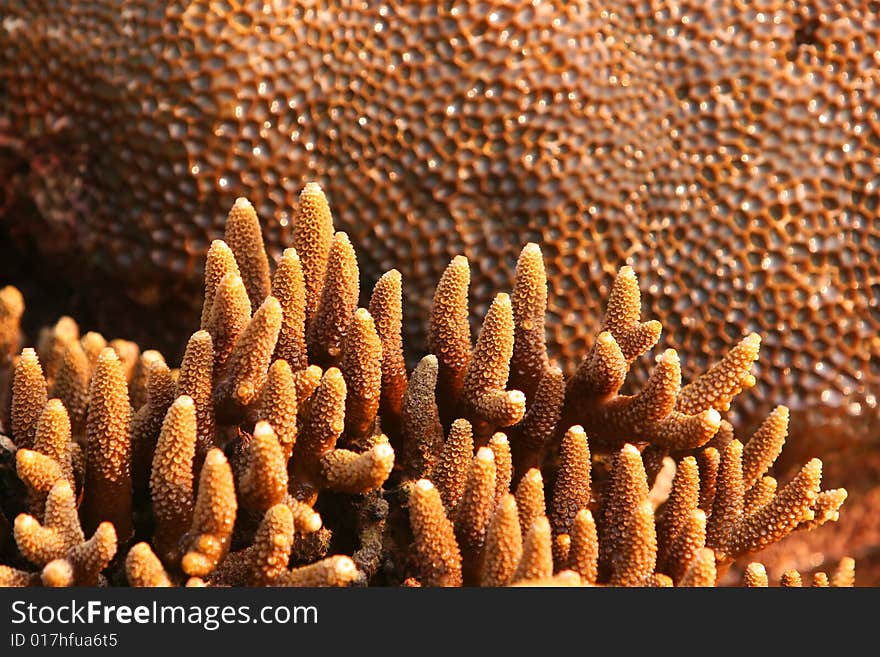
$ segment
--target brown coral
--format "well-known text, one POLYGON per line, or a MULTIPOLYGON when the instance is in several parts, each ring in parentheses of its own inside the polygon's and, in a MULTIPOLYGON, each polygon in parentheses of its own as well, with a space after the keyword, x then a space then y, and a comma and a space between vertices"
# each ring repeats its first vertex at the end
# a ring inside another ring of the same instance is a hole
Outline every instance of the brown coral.
POLYGON ((281 327, 282 311, 278 300, 268 295, 258 308, 244 330, 237 336, 235 344, 223 371, 223 375, 215 385, 214 393, 218 411, 233 416, 256 401, 265 381, 268 368, 281 327))
POLYGON ((372 433, 380 403, 382 380, 382 344, 372 317, 366 309, 360 308, 353 315, 344 341, 342 361, 340 367, 347 384, 346 407, 346 433, 349 441, 360 439, 372 433))
POLYGON ((117 538, 113 525, 108 522, 101 522, 90 540, 85 540, 77 514, 73 491, 67 482, 59 482, 52 487, 46 503, 45 521, 41 523, 32 516, 22 514, 15 519, 15 540, 23 556, 42 569, 41 578, 44 586, 97 586, 100 573, 108 566, 117 550, 117 538))
MULTIPOLYGON (((681 387, 681 368, 676 351, 664 351, 651 378, 634 394, 624 394, 624 378, 659 335, 657 322, 642 322, 637 280, 631 270, 619 272, 597 340, 576 375, 569 380, 543 357, 540 336, 526 325, 541 320, 541 251, 531 246, 522 251, 517 311, 509 296, 500 293, 486 315, 475 346, 470 346, 465 268, 455 259, 439 285, 447 291, 434 296, 439 357, 430 353, 408 378, 401 369, 400 335, 401 302, 395 276, 385 277, 381 294, 372 295, 383 329, 364 308, 355 311, 346 298, 354 288, 334 274, 326 276, 317 305, 330 313, 351 307, 343 323, 332 326, 332 334, 313 329, 323 315, 315 315, 309 328, 324 359, 337 344, 339 365, 324 370, 309 362, 316 355, 292 349, 298 369, 276 356, 284 330, 300 341, 308 319, 285 324, 285 309, 302 307, 305 281, 276 273, 290 266, 296 274, 294 252, 277 264, 274 282, 285 280, 283 297, 265 296, 253 316, 243 281, 232 255, 219 269, 226 269, 215 286, 208 328, 191 336, 180 370, 171 369, 159 353, 116 339, 100 352, 91 366, 88 354, 107 341, 90 333, 79 340, 65 341, 64 358, 54 375, 61 380, 67 356, 80 348, 89 380, 84 483, 78 475, 82 462, 61 401, 42 402, 33 447, 17 450, 17 477, 25 484, 34 515, 20 517, 18 551, 44 569, 39 582, 55 585, 97 581, 116 548, 116 532, 109 522, 98 525, 96 535, 84 543, 81 533, 66 540, 64 527, 79 528, 77 509, 65 496, 84 488, 83 522, 96 520, 95 513, 108 514, 126 545, 132 529, 155 533, 114 566, 114 578, 124 571, 133 585, 349 585, 355 583, 671 586, 714 585, 738 556, 837 519, 845 489, 820 490, 821 462, 812 460, 780 490, 770 474, 786 438, 787 408, 779 406, 744 445, 721 417, 734 396, 750 385, 759 340, 750 334, 704 374, 681 387), (130 493, 136 465, 148 455, 152 463, 149 492, 130 493), (384 408, 399 431, 401 461, 384 432, 384 408), (511 362, 517 362, 523 387, 532 393, 510 389, 511 362), (96 504, 100 490, 115 491, 112 503, 96 504), (530 356, 517 359, 517 335, 530 356), (131 429, 130 398, 140 405, 131 429), (553 493, 545 502, 543 468, 553 493), (465 359, 442 360, 462 347, 465 359), (383 346, 390 344, 394 357, 387 365, 383 346), (461 375, 459 397, 454 396, 455 377, 461 375), (508 435, 494 429, 513 422, 508 435), (579 416, 588 426, 567 424, 579 416), (448 366, 441 388, 441 361, 448 366)), ((329 248, 326 272, 343 262, 349 273, 358 271, 353 252, 338 239, 329 248)), ((815 586, 851 581, 854 568, 844 563, 833 577, 823 570, 812 575, 815 586)), ((37 581, 16 567, 3 571, 3 577, 18 585, 37 581)), ((27 434, 30 420, 15 427, 27 434)))
POLYGON ((306 291, 302 263, 295 249, 289 248, 284 251, 272 278, 271 294, 279 301, 282 311, 282 324, 273 358, 286 360, 292 369, 297 370, 305 368, 308 364, 305 337, 306 315, 306 291))
POLYGON ((382 361, 381 369, 382 373, 380 412, 383 422, 383 428, 388 435, 397 436, 400 430, 400 417, 402 410, 402 401, 407 385, 407 374, 403 351, 402 328, 403 322, 401 276, 397 270, 391 270, 380 276, 373 289, 368 310, 375 323, 376 330, 381 341, 382 361))
POLYGON ((238 505, 231 471, 224 455, 219 449, 212 449, 208 453, 201 471, 196 500, 194 505, 192 526, 181 540, 184 554, 181 563, 182 570, 190 576, 204 576, 211 572, 228 552, 238 505))
MULTIPOLYGON (((232 11, 203 0, 180 6, 150 3, 154 13, 117 15, 108 0, 84 0, 60 13, 40 4, 16 0, 6 12, 16 28, 5 33, 0 78, 10 90, 2 102, 6 203, 17 227, 33 237, 49 261, 74 260, 80 279, 97 270, 126 282, 132 295, 147 302, 161 298, 165 281, 191 277, 235 197, 248 193, 267 224, 267 243, 279 251, 321 187, 296 197, 305 181, 318 180, 334 204, 339 224, 369 255, 364 264, 369 279, 400 264, 413 307, 409 341, 421 336, 435 279, 455 253, 494 264, 474 269, 474 296, 482 313, 496 289, 508 286, 521 244, 543 235, 548 276, 557 282, 548 300, 550 343, 570 366, 583 355, 598 325, 596 290, 606 293, 618 263, 630 260, 645 281, 649 306, 657 309, 676 349, 691 332, 689 360, 702 367, 715 357, 728 325, 748 314, 766 340, 762 398, 813 405, 827 389, 839 402, 862 401, 876 381, 877 319, 871 312, 877 232, 875 225, 876 132, 869 118, 876 109, 877 70, 870 60, 878 10, 862 3, 778 2, 758 16, 749 4, 685 2, 646 14, 637 2, 620 2, 612 12, 587 4, 577 10, 498 3, 438 12, 422 0, 391 7, 330 2, 305 39, 288 25, 303 22, 300 5, 232 11), (265 75, 258 75, 237 48, 243 35, 270 54, 265 75), (336 45, 361 34, 355 59, 336 45), (586 322, 566 322, 569 313, 582 309, 586 322), (188 50, 180 45, 205 41, 211 47, 188 50), (58 44, 56 29, 76 35, 58 44), (780 322, 799 328, 777 332, 780 322), (210 55, 212 75, 203 76, 210 55)), ((326 201, 320 207, 324 227, 330 223, 326 201)))
POLYGON ((421 479, 413 486, 410 502, 410 522, 412 527, 419 580, 422 584, 429 586, 460 586, 462 582, 461 555, 455 536, 452 524, 447 517, 437 490, 430 481, 421 479))
POLYGON ((348 327, 357 304, 359 293, 359 270, 353 247, 347 235, 338 231, 331 242, 324 279, 326 283, 322 288, 314 316, 310 319, 307 334, 307 342, 310 360, 322 367, 338 364, 342 353, 343 343, 348 327))
POLYGON ((26 448, 32 447, 36 432, 38 419, 47 401, 47 386, 39 360, 33 348, 25 348, 15 364, 12 388, 11 430, 16 439, 19 446, 26 448))
POLYGON ((263 241, 261 227, 254 208, 246 198, 241 197, 236 200, 226 219, 224 239, 231 250, 239 269, 251 302, 251 311, 255 313, 269 293, 270 285, 269 264, 263 241))
POLYGON ((193 508, 193 471, 192 464, 195 454, 197 438, 196 410, 193 399, 187 396, 180 396, 171 405, 164 419, 155 449, 149 483, 153 509, 156 520, 156 530, 154 536, 154 544, 159 554, 166 562, 175 563, 179 560, 178 547, 180 539, 192 524, 193 508))
POLYGON ((103 519, 112 523, 120 540, 125 542, 132 534, 131 506, 132 502, 131 457, 131 437, 130 433, 131 407, 129 403, 128 388, 122 365, 115 351, 108 347, 101 351, 92 379, 90 389, 90 402, 87 415, 87 462, 84 498, 82 504, 85 529, 96 528, 103 519))
POLYGON ((519 390, 506 390, 514 344, 514 323, 511 303, 509 295, 501 293, 496 296, 485 317, 462 382, 461 403, 463 413, 471 422, 477 435, 487 438, 495 428, 511 426, 522 420, 525 412, 525 395, 519 390))

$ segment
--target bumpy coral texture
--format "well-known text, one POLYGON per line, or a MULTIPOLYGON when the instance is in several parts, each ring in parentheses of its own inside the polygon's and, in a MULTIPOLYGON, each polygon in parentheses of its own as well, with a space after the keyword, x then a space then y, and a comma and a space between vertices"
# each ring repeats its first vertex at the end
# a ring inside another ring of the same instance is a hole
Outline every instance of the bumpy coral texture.
MULTIPOLYGON (((615 271, 622 263, 632 264, 642 281, 646 303, 663 323, 670 347, 686 348, 688 367, 703 370, 742 328, 762 334, 761 392, 742 404, 814 408, 819 401, 854 411, 871 407, 880 375, 880 315, 869 307, 880 286, 878 209, 880 73, 875 56, 880 28, 877 3, 773 0, 757 5, 730 0, 657 2, 427 2, 307 2, 226 4, 197 0, 79 0, 61 5, 15 0, 6 3, 0 34, 0 206, 8 212, 9 232, 58 262, 80 253, 76 274, 102 269, 142 302, 156 302, 196 279, 211 240, 223 236, 222 216, 237 197, 247 195, 266 222, 266 240, 275 256, 288 245, 297 193, 307 179, 323 185, 371 283, 392 266, 401 268, 408 305, 408 346, 420 352, 434 284, 453 254, 484 263, 472 271, 474 305, 481 315, 497 290, 510 288, 516 254, 527 241, 542 243, 550 288, 547 328, 552 352, 571 368, 588 346, 615 271)), ((243 273, 248 291, 266 288, 264 265, 243 273)))

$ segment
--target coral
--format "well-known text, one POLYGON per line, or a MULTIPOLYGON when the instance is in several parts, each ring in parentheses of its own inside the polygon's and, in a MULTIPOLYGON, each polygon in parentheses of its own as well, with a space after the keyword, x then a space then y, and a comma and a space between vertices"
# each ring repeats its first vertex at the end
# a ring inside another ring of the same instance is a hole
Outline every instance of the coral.
POLYGON ((520 480, 516 489, 515 498, 517 503, 520 526, 524 537, 536 519, 540 516, 545 514, 545 496, 543 479, 540 470, 532 468, 520 480))
POLYGON ((568 549, 568 553, 563 561, 563 566, 567 565, 572 570, 578 573, 585 584, 594 584, 597 580, 599 547, 597 532, 592 513, 584 507, 576 514, 570 533, 570 543, 568 549))
POLYGON ((346 433, 349 440, 356 441, 372 433, 379 408, 382 382, 382 345, 372 317, 366 309, 360 308, 352 315, 344 343, 342 361, 340 367, 346 382, 346 433))
POLYGON ((224 240, 231 250, 241 275, 251 302, 251 311, 255 313, 269 293, 270 284, 269 265, 263 242, 261 227, 256 212, 248 200, 242 197, 237 199, 229 213, 225 226, 224 240))
POLYGON ((338 364, 342 353, 343 342, 359 297, 359 272, 356 256, 352 245, 345 233, 339 232, 334 235, 327 258, 327 266, 324 278, 325 282, 314 315, 310 320, 307 335, 307 342, 310 360, 322 367, 338 364))
POLYGON ((286 360, 293 370, 300 370, 307 366, 307 351, 305 339, 306 305, 306 290, 302 263, 295 249, 290 247, 284 251, 273 275, 271 293, 281 303, 282 315, 282 323, 273 358, 286 360))
POLYGON ((129 551, 126 557, 125 568, 129 584, 134 587, 170 587, 172 583, 161 562, 153 552, 149 544, 145 542, 140 542, 133 546, 129 551))
POLYGON ((452 524, 445 511, 438 491, 430 481, 420 478, 413 487, 409 501, 409 516, 412 529, 416 572, 420 583, 427 586, 460 586, 462 582, 462 570, 461 555, 452 524))
POLYGON ((112 523, 102 521, 91 539, 85 540, 78 516, 73 491, 68 482, 62 481, 54 485, 48 495, 43 523, 31 515, 21 514, 15 519, 15 539, 22 556, 32 563, 42 568, 41 577, 44 586, 94 586, 98 584, 99 576, 115 555, 117 547, 117 537, 112 523))
POLYGON ((307 319, 313 318, 317 310, 324 285, 326 269, 334 233, 333 220, 327 199, 319 184, 309 182, 300 192, 297 216, 293 229, 292 244, 301 258, 305 291, 305 314, 307 319))
POLYGON ((64 405, 68 413, 72 432, 78 436, 84 432, 86 412, 89 395, 89 382, 93 371, 80 340, 71 343, 65 352, 61 366, 50 391, 51 396, 59 399, 64 405))
MULTIPOLYGON (((878 318, 871 310, 878 276, 876 211, 878 71, 872 59, 879 16, 875 4, 782 0, 757 7, 728 0, 650 5, 628 0, 615 3, 613 11, 589 2, 546 4, 506 0, 461 7, 414 0, 389 6, 332 1, 319 11, 305 2, 235 8, 203 0, 143 2, 120 14, 112 0, 79 0, 64 7, 12 0, 0 39, 0 80, 8 91, 0 101, 0 168, 10 235, 44 254, 31 262, 63 263, 82 285, 108 275, 144 304, 161 304, 197 280, 210 241, 223 235, 223 216, 239 196, 248 195, 265 225, 271 255, 294 245, 304 262, 311 318, 316 308, 332 229, 322 187, 334 205, 339 225, 364 251, 360 262, 368 281, 399 265, 409 303, 408 344, 419 353, 435 281, 450 258, 461 252, 475 264, 472 291, 478 314, 484 313, 496 290, 509 288, 520 245, 541 239, 548 277, 548 343, 566 372, 581 359, 599 325, 599 307, 619 264, 630 263, 644 281, 648 304, 662 321, 674 349, 688 345, 687 363, 703 369, 730 340, 729 324, 746 324, 765 339, 760 393, 742 401, 768 412, 775 402, 808 410, 819 402, 876 413, 878 318), (263 55, 264 67, 239 54, 242 38, 263 55)), ((143 325, 146 314, 112 312, 102 300, 91 311, 116 316, 143 325)), ((252 274, 242 272, 252 297, 252 274)))
POLYGON ((515 498, 508 492, 498 501, 486 534, 485 553, 481 574, 480 585, 486 587, 504 586, 511 583, 522 555, 522 537, 518 517, 518 511, 515 498))
POLYGON ((402 327, 403 323, 401 275, 397 270, 390 270, 381 276, 376 282, 370 299, 368 311, 373 319, 381 344, 382 361, 381 366, 382 375, 380 405, 379 411, 383 422, 383 429, 391 436, 399 435, 403 398, 407 385, 407 373, 403 350, 402 327))
MULTIPOLYGON (((215 435, 215 426, 212 384, 213 380, 213 342, 209 333, 203 329, 193 334, 187 344, 179 371, 174 394, 175 399, 185 394, 193 400, 195 407, 197 427, 195 470, 199 471, 209 449, 214 445, 215 435)), ((273 377, 270 369, 269 378, 273 377)))
POLYGON ((5 365, 17 350, 20 340, 20 323, 25 308, 23 296, 17 288, 8 285, 0 289, 0 351, 5 365))
MULTIPOLYGON (((164 360, 156 359, 150 364, 145 381, 142 403, 138 404, 132 398, 133 406, 139 406, 139 410, 131 418, 131 469, 133 486, 137 489, 146 487, 150 474, 153 454, 157 447, 164 418, 174 400, 175 384, 170 370, 164 360)), ((132 384, 137 384, 139 379, 135 378, 132 384)))
POLYGON ((546 517, 542 515, 537 517, 527 530, 522 544, 522 554, 512 579, 514 583, 530 580, 544 580, 550 578, 553 572, 553 567, 550 526, 546 517))
MULTIPOLYGON (((812 576, 812 587, 837 587, 844 588, 853 587, 855 583, 855 563, 852 558, 846 557, 838 562, 835 571, 830 579, 827 573, 820 571, 814 572, 812 576)), ((759 562, 752 562, 747 566, 743 579, 744 585, 748 587, 769 587, 769 582, 765 566, 759 562)), ((784 572, 780 578, 779 585, 783 587, 803 587, 803 575, 798 571, 793 569, 784 572)))
MULTIPOLYGON (((203 328, 190 335, 179 369, 154 350, 87 332, 65 320, 43 332, 46 358, 26 346, 14 363, 8 360, 12 439, 3 449, 14 453, 21 500, 1 500, 28 507, 15 518, 13 563, 0 569, 0 580, 11 585, 87 585, 128 583, 134 586, 586 585, 593 586, 711 586, 719 583, 737 559, 837 520, 846 489, 821 490, 822 462, 812 458, 784 485, 771 473, 787 439, 788 407, 778 406, 744 443, 723 417, 735 396, 751 386, 760 340, 751 333, 685 386, 676 351, 663 351, 650 378, 631 395, 623 391, 630 369, 660 338, 659 322, 642 320, 638 280, 629 267, 620 268, 593 346, 572 378, 550 362, 542 339, 546 282, 540 248, 528 243, 521 255, 513 294, 497 293, 473 345, 469 328, 468 261, 455 257, 441 278, 434 299, 430 342, 436 349, 407 374, 402 352, 402 280, 392 272, 376 285, 369 309, 357 307, 358 263, 345 234, 332 232, 326 198, 311 186, 298 246, 270 265, 252 207, 240 198, 230 214, 226 242, 214 242, 208 255, 203 328), (77 430, 63 401, 85 411, 83 426, 77 430), (325 267, 320 290, 308 291, 319 260, 325 267)), ((853 584, 855 564, 849 559, 832 576, 820 570, 810 580, 817 586, 853 584)), ((766 582, 766 569, 748 566, 747 584, 766 582)), ((18 319, 8 325, 8 335, 21 333, 18 319)))
POLYGON ((464 565, 471 568, 463 568, 463 581, 466 586, 477 581, 477 575, 482 568, 483 552, 487 529, 495 508, 496 467, 493 451, 486 446, 478 449, 472 460, 461 499, 454 511, 452 519, 454 524, 455 537, 460 549, 464 565))
POLYGON ((289 467, 292 473, 291 492, 294 498, 313 507, 321 488, 339 492, 364 493, 381 486, 390 473, 394 460, 394 453, 383 436, 379 436, 374 446, 360 454, 349 450, 336 448, 336 444, 344 430, 346 387, 344 378, 338 368, 332 367, 324 373, 319 385, 313 394, 289 467))
POLYGON ((560 445, 559 466, 550 506, 550 519, 554 535, 569 533, 575 517, 581 509, 589 508, 591 495, 591 482, 590 478, 591 458, 586 435, 582 427, 574 426, 567 430, 560 445))
POLYGON ((431 470, 431 479, 438 489, 445 508, 450 512, 457 507, 462 497, 467 479, 470 455, 474 453, 474 445, 471 425, 467 420, 460 418, 454 421, 443 443, 442 451, 437 462, 431 470))
POLYGON ((214 387, 215 403, 219 412, 235 417, 257 400, 266 378, 268 368, 281 327, 282 311, 279 302, 273 296, 267 296, 258 308, 246 326, 237 337, 233 348, 222 372, 214 387))
POLYGON ((40 330, 37 342, 37 352, 44 366, 47 384, 51 386, 60 368, 63 358, 68 346, 79 339, 79 327, 71 317, 63 316, 51 327, 46 327, 40 330))
POLYGON ((34 349, 25 347, 15 364, 11 395, 12 403, 10 428, 20 447, 29 447, 33 445, 37 428, 37 421, 47 401, 47 386, 39 360, 34 349))
POLYGON ((131 437, 130 433, 131 413, 128 386, 122 364, 113 348, 107 347, 101 351, 91 380, 86 425, 87 438, 86 453, 86 479, 82 504, 84 524, 87 529, 95 528, 103 520, 112 523, 120 540, 125 542, 133 532, 131 516, 132 494, 131 463, 131 437))
POLYGON ((466 372, 470 361, 471 351, 470 326, 468 320, 468 289, 470 282, 470 270, 468 260, 463 256, 456 256, 450 262, 441 276, 434 293, 428 327, 427 343, 428 351, 438 359, 438 376, 439 386, 438 403, 444 411, 445 419, 452 415, 455 405, 459 402, 466 372))
POLYGON ((462 385, 460 404, 462 413, 470 420, 478 438, 488 438, 494 428, 511 426, 522 420, 525 412, 525 395, 519 390, 505 390, 510 370, 510 360, 513 353, 514 325, 510 296, 505 293, 498 293, 485 317, 467 367, 462 385))
POLYGON ((193 511, 192 524, 189 530, 180 540, 183 554, 181 561, 181 569, 187 574, 193 576, 203 576, 209 574, 228 553, 238 505, 231 469, 223 453, 218 449, 212 449, 207 454, 200 475, 197 495, 193 511))
POLYGON ((236 488, 243 508, 262 514, 273 506, 282 502, 287 494, 288 486, 287 460, 283 449, 273 428, 266 421, 259 421, 254 429, 253 434, 238 468, 233 468, 236 473, 236 488))
POLYGON ((197 438, 196 412, 193 400, 187 396, 180 396, 171 405, 164 419, 154 452, 150 477, 150 489, 153 511, 157 523, 153 539, 156 549, 166 562, 179 561, 178 547, 181 536, 188 530, 192 522, 193 508, 193 463, 197 438))
POLYGON ((422 359, 412 373, 402 400, 401 412, 402 454, 402 465, 410 478, 419 478, 433 469, 443 447, 443 431, 436 399, 436 392, 439 376, 439 359, 432 353, 422 359))

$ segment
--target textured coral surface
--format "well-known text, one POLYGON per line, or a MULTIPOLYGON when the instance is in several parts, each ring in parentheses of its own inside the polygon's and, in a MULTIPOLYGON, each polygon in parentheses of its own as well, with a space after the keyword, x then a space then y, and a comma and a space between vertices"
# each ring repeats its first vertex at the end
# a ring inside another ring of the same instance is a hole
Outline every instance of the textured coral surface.
MULTIPOLYGON (((664 324, 667 345, 682 350, 692 374, 713 362, 722 346, 753 330, 762 334, 761 392, 742 403, 768 410, 778 402, 796 409, 831 403, 852 412, 875 407, 880 370, 880 314, 870 306, 880 290, 878 203, 880 191, 880 87, 878 3, 777 0, 558 2, 515 0, 475 2, 237 2, 129 0, 10 0, 0 25, 0 170, 4 234, 45 255, 40 267, 69 265, 77 281, 120 280, 133 298, 167 310, 188 297, 211 240, 222 233, 221 218, 237 196, 247 195, 266 222, 266 240, 275 256, 286 245, 297 194, 306 179, 320 182, 334 205, 338 228, 349 233, 369 285, 392 266, 401 270, 409 305, 405 328, 411 350, 420 351, 433 286, 452 255, 462 253, 473 261, 471 294, 481 315, 497 290, 509 288, 518 249, 529 240, 541 243, 551 281, 547 327, 551 349, 567 371, 585 354, 615 271, 630 263, 641 278, 646 303, 664 324)), ((75 301, 116 334, 124 302, 97 304, 74 287, 75 301)))

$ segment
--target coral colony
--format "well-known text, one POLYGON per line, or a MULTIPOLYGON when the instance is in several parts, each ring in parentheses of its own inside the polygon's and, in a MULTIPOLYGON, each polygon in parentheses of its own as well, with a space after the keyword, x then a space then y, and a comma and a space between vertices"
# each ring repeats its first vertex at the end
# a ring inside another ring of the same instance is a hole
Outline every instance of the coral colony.
MULTIPOLYGON (((156 351, 87 331, 65 316, 41 332, 35 348, 21 345, 22 296, 13 286, 0 289, 0 387, 3 391, 0 540, 0 583, 9 586, 334 586, 361 585, 443 586, 509 585, 716 586, 724 576, 749 586, 769 585, 759 552, 789 535, 836 520, 847 491, 821 488, 822 462, 809 459, 788 482, 768 474, 786 442, 789 409, 778 405, 751 436, 737 436, 724 414, 735 396, 756 384, 751 368, 759 356, 760 336, 748 333, 702 374, 683 385, 679 357, 673 348, 658 352, 649 378, 634 395, 621 392, 631 366, 661 341, 661 324, 641 319, 640 289, 633 268, 622 266, 614 279, 599 330, 569 378, 546 355, 547 276, 541 248, 529 242, 519 255, 513 290, 495 294, 474 343, 469 324, 470 261, 456 255, 436 283, 425 342, 429 351, 410 372, 404 362, 402 275, 393 268, 377 280, 367 308, 358 307, 360 276, 354 248, 345 232, 336 232, 324 191, 312 182, 301 192, 290 245, 275 263, 267 255, 256 210, 243 197, 236 201, 226 220, 225 239, 212 242, 207 256, 201 324, 188 340, 179 368, 156 351)), ((853 586, 856 563, 845 557, 832 571, 809 574, 815 586, 853 586)), ((800 587, 803 575, 791 570, 781 584, 800 587)))
MULTIPOLYGON (((61 270, 83 293, 76 316, 98 315, 107 335, 125 335, 172 353, 191 331, 204 256, 235 197, 247 196, 264 222, 264 240, 274 259, 287 247, 298 193, 307 181, 319 182, 332 200, 337 224, 358 248, 361 272, 370 284, 392 267, 401 271, 408 312, 402 331, 410 359, 424 354, 434 285, 451 259, 460 253, 470 260, 472 319, 482 317, 497 291, 510 288, 518 252, 527 242, 539 243, 553 288, 547 304, 548 351, 570 373, 591 347, 616 271, 628 263, 642 282, 643 300, 693 372, 707 367, 745 330, 763 337, 757 393, 740 398, 735 411, 749 411, 751 428, 779 402, 791 407, 794 430, 797 414, 840 409, 842 429, 854 428, 857 414, 875 413, 880 379, 880 313, 870 310, 880 292, 878 201, 880 197, 880 68, 876 60, 880 18, 877 2, 685 0, 546 1, 250 2, 126 0, 76 0, 59 6, 27 0, 6 0, 0 35, 0 207, 29 262, 61 270), (131 312, 131 296, 152 310, 131 312)), ((46 311, 45 324, 62 314, 31 299, 30 313, 46 311)), ((643 383, 645 368, 637 365, 630 376, 643 383)))

